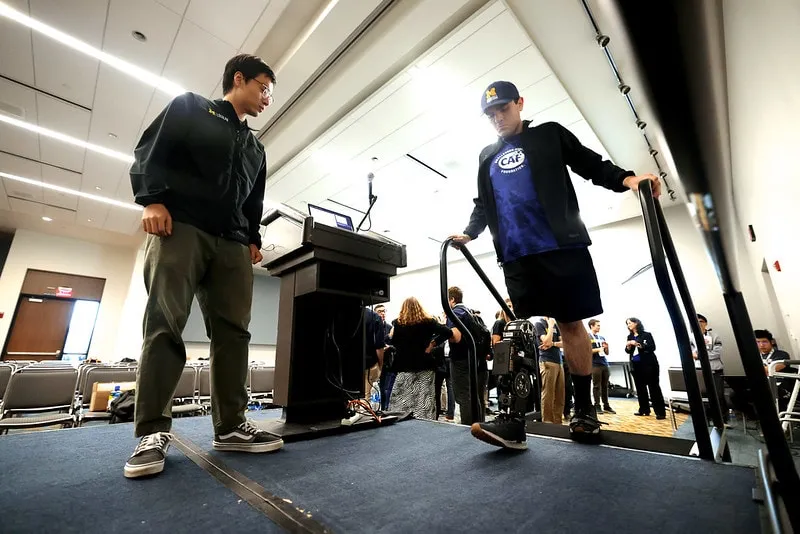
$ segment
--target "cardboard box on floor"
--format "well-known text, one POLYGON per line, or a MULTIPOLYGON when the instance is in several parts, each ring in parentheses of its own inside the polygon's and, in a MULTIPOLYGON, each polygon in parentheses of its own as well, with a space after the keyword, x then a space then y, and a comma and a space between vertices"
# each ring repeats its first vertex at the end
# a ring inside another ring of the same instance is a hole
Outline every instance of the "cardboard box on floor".
POLYGON ((89 411, 107 411, 110 394, 114 391, 116 386, 120 386, 120 391, 134 390, 136 382, 108 383, 95 382, 92 389, 92 393, 89 411))

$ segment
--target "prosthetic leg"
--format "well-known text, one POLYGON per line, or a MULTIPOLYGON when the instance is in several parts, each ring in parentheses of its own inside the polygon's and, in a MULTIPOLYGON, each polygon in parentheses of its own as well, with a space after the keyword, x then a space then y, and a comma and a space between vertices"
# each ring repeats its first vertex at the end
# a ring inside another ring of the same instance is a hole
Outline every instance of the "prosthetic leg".
POLYGON ((528 418, 541 421, 540 390, 540 379, 538 371, 538 354, 533 324, 527 320, 512 320, 505 326, 502 341, 493 347, 494 356, 492 373, 498 377, 498 397, 501 414, 513 419, 524 420, 528 418))

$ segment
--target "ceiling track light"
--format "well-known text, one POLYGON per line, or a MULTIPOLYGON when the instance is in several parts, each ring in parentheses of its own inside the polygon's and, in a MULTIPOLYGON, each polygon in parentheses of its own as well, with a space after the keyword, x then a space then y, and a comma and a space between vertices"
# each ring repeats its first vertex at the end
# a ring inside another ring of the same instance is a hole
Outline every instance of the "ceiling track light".
POLYGON ((640 119, 635 106, 629 94, 631 89, 628 85, 624 83, 613 56, 608 48, 610 41, 610 37, 602 33, 596 21, 588 4, 587 0, 580 0, 588 19, 595 33, 595 39, 597 43, 602 49, 614 76, 618 84, 618 89, 625 98, 633 115, 636 120, 635 124, 642 133, 650 154, 652 156, 659 171, 659 176, 664 183, 668 191, 670 200, 676 200, 676 194, 667 180, 667 173, 662 170, 658 160, 658 151, 652 147, 645 131, 647 125, 646 122, 640 119))
POLYGON ((132 155, 123 153, 81 140, 71 136, 5 115, 0 112, 0 121, 32 132, 47 137, 58 140, 62 142, 83 148, 128 163, 133 163, 134 159, 132 155))
POLYGON ((39 21, 21 12, 14 9, 5 3, 0 2, 0 17, 4 17, 23 25, 38 33, 43 35, 79 52, 94 58, 107 65, 150 86, 173 97, 186 92, 183 88, 173 82, 117 57, 113 56, 55 28, 39 21))
POLYGON ((0 171, 0 177, 14 181, 19 182, 38 187, 95 201, 126 209, 137 211, 143 211, 142 207, 138 205, 124 202, 117 200, 56 185, 29 178, 14 175, 0 171))

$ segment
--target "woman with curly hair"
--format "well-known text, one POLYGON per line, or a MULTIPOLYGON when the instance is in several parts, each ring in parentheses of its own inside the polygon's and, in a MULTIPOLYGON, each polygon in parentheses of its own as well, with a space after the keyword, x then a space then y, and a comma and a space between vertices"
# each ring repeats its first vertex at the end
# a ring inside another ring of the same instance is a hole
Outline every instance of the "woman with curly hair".
POLYGON ((451 329, 441 324, 424 310, 416 298, 410 297, 403 302, 398 318, 392 323, 392 329, 389 336, 396 351, 392 369, 397 372, 389 407, 389 411, 413 412, 417 418, 436 419, 435 384, 436 361, 433 352, 434 348, 450 338, 457 343, 460 339, 460 332, 456 329, 451 329))

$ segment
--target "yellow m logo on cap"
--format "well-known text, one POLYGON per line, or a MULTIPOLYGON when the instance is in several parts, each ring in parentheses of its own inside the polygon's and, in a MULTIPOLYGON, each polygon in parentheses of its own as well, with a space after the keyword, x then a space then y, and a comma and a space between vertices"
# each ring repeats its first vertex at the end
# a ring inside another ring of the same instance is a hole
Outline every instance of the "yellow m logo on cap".
POLYGON ((489 99, 497 96, 496 93, 496 89, 493 87, 486 91, 486 97, 487 101, 489 99))

